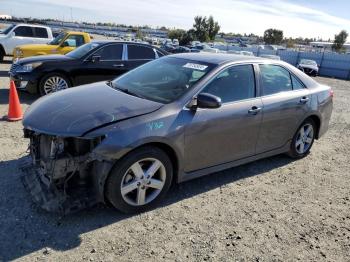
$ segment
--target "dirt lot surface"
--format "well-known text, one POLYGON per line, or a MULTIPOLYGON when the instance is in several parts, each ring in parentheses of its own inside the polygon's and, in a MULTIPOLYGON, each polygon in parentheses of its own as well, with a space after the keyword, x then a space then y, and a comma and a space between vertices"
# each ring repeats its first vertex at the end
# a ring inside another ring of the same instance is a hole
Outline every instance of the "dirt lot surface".
MULTIPOLYGON (((329 132, 320 140, 316 142, 309 157, 294 162, 285 156, 277 156, 249 164, 175 186, 163 203, 162 207, 140 215, 128 216, 103 206, 98 207, 65 217, 60 217, 38 210, 30 200, 20 181, 19 163, 25 156, 28 143, 22 136, 22 122, 11 123, 0 120, 0 261, 16 260, 25 261, 158 261, 296 261, 350 261, 350 82, 323 78, 316 78, 320 82, 333 86, 335 93, 335 104, 329 132)), ((10 64, 0 64, 0 116, 7 114, 9 81, 7 75, 10 64)), ((21 102, 24 110, 37 98, 24 93, 20 93, 21 102)))

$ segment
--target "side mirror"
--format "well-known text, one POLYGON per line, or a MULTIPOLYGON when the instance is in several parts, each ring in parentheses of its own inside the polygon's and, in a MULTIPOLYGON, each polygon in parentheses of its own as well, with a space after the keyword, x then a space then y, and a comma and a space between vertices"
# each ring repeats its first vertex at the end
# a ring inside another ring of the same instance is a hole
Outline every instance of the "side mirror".
POLYGON ((13 31, 8 35, 11 37, 17 36, 16 35, 14 31, 13 31))
POLYGON ((221 107, 222 103, 220 98, 214 95, 207 93, 200 93, 191 103, 190 107, 194 109, 198 108, 202 108, 213 109, 221 107))
POLYGON ((89 60, 94 63, 96 62, 99 62, 101 57, 101 56, 96 55, 92 55, 91 59, 89 60))

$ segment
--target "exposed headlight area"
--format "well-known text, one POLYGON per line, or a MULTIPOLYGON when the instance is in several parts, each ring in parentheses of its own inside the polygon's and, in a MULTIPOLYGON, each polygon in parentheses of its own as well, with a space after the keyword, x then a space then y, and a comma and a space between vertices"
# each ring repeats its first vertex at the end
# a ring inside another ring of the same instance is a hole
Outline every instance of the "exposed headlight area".
MULTIPOLYGON (((25 128, 24 133, 25 138, 30 138, 29 148, 32 165, 23 168, 30 168, 30 175, 23 176, 23 181, 37 203, 45 209, 49 211, 59 211, 70 212, 74 209, 78 210, 85 207, 84 202, 85 192, 90 191, 89 198, 95 197, 91 192, 93 186, 91 175, 94 169, 94 160, 89 156, 92 151, 104 138, 100 137, 92 139, 72 138, 61 137, 37 133, 25 128), (71 199, 75 199, 72 203, 71 199)), ((90 199, 87 203, 95 203, 94 199, 90 199)))

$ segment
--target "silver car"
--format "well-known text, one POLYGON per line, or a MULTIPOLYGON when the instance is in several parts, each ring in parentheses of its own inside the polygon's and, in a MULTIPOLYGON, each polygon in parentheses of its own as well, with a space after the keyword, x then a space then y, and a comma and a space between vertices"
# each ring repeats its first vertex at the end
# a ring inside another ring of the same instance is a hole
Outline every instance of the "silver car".
POLYGON ((273 155, 285 153, 294 158, 302 158, 308 154, 315 140, 319 138, 327 131, 331 115, 333 93, 330 87, 319 84, 299 70, 284 62, 238 55, 201 53, 188 53, 167 56, 148 63, 129 72, 112 81, 95 83, 66 90, 38 99, 27 111, 23 122, 25 137, 30 139, 31 164, 25 168, 27 175, 23 177, 24 183, 37 203, 47 210, 68 212, 101 202, 107 202, 123 212, 139 212, 154 206, 164 195, 172 183, 178 183, 273 155))

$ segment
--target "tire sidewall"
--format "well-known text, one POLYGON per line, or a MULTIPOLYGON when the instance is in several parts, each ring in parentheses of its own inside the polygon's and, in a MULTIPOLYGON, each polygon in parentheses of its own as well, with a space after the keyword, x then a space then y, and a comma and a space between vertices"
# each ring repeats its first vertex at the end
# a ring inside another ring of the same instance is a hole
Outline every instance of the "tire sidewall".
POLYGON ((172 183, 173 177, 173 166, 171 161, 166 153, 162 150, 158 148, 154 147, 143 147, 131 152, 124 157, 115 164, 106 180, 105 187, 105 196, 108 201, 117 209, 125 213, 134 213, 143 212, 156 206, 166 193, 169 189, 172 183), (166 172, 166 178, 165 183, 162 190, 158 196, 154 200, 147 204, 142 206, 133 206, 128 204, 123 198, 121 192, 121 185, 125 172, 129 169, 131 165, 140 160, 149 157, 155 158, 162 162, 165 168, 166 172))
POLYGON ((308 155, 309 154, 315 140, 316 132, 316 126, 315 122, 311 119, 307 119, 300 125, 295 133, 291 143, 290 151, 288 152, 289 156, 293 157, 294 158, 302 158, 308 155), (297 152, 295 144, 300 130, 305 124, 311 124, 313 128, 313 138, 310 146, 306 152, 302 154, 300 154, 297 152))
POLYGON ((45 75, 40 81, 38 89, 38 94, 39 92, 40 96, 44 96, 47 95, 44 90, 44 85, 48 78, 55 76, 63 78, 67 83, 69 89, 72 86, 71 81, 64 75, 60 73, 52 73, 45 75))

